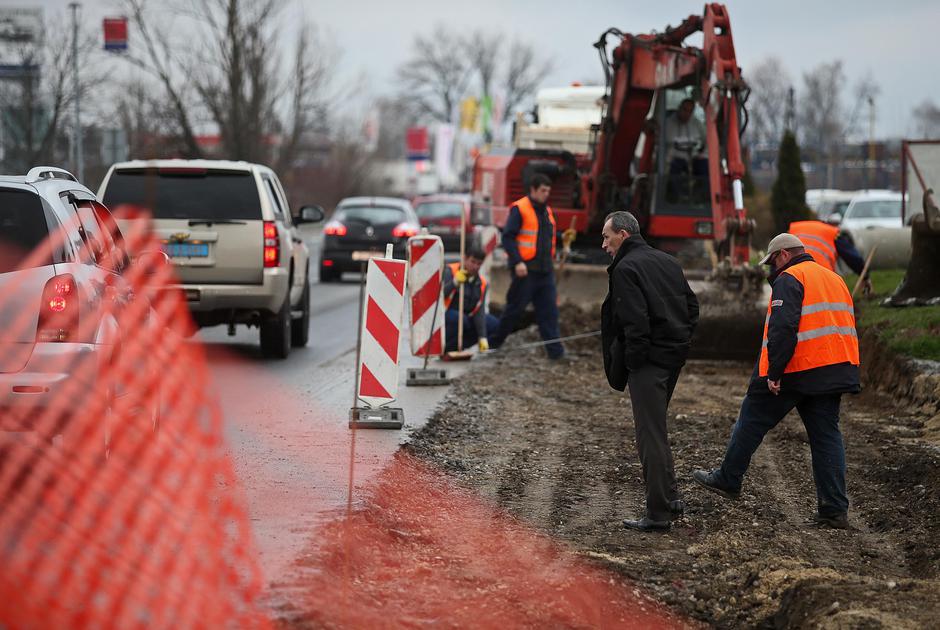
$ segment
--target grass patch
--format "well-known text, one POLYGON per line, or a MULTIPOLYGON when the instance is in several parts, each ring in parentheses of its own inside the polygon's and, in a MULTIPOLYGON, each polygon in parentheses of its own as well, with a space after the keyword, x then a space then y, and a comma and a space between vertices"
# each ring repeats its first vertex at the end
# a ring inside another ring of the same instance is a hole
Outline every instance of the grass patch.
MULTIPOLYGON (((940 306, 898 307, 881 307, 880 302, 885 298, 890 296, 903 278, 905 270, 901 269, 871 271, 873 294, 870 298, 859 297, 856 301, 859 312, 858 324, 861 328, 870 329, 874 328, 879 336, 892 351, 913 358, 940 361, 940 306)), ((844 277, 850 290, 854 288, 857 278, 854 274, 844 277)))

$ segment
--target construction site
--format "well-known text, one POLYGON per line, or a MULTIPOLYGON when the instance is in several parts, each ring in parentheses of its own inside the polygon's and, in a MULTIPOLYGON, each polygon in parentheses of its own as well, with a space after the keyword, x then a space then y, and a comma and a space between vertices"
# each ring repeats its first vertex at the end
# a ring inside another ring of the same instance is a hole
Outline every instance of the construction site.
MULTIPOLYGON (((533 47, 479 29, 452 48, 447 23, 414 42, 421 57, 401 60, 395 77, 412 91, 358 118, 326 119, 327 100, 308 100, 334 62, 311 31, 301 31, 290 77, 279 77, 277 4, 237 0, 174 20, 128 0, 124 17, 104 17, 104 49, 148 74, 168 100, 138 91, 115 111, 127 128, 83 129, 80 73, 94 74, 74 2, 72 54, 52 58, 73 73, 75 93, 33 116, 29 100, 58 65, 0 64, 0 94, 23 88, 25 100, 0 114, 0 299, 0 628, 940 628, 940 109, 919 106, 921 131, 875 141, 877 86, 871 77, 860 80, 838 135, 779 80, 776 57, 752 73, 739 51, 728 6, 717 3, 652 29, 647 15, 606 29, 576 49, 589 54, 596 81, 552 84, 533 47), (182 65, 173 43, 179 23, 214 42, 193 58, 217 60, 218 70, 182 65), (54 137, 66 104, 74 110, 74 131, 54 137), (48 123, 47 138, 34 152, 32 133, 48 123), (435 80, 442 89, 440 112, 430 105, 435 80), (30 146, 17 144, 24 111, 30 146)), ((10 46, 44 45, 42 9, 0 8, 0 62, 10 46)), ((804 73, 804 102, 841 74, 841 60, 804 73)))

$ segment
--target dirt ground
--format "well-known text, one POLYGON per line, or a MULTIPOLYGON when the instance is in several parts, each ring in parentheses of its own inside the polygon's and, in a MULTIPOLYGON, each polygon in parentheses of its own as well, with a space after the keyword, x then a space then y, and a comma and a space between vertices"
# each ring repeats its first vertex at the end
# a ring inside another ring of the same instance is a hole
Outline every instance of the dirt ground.
MULTIPOLYGON (((626 531, 621 519, 643 514, 643 483, 635 447, 629 396, 609 389, 603 376, 598 337, 569 343, 570 365, 546 361, 540 350, 522 350, 480 359, 471 376, 455 386, 444 406, 408 448, 421 459, 446 470, 460 483, 583 556, 629 579, 680 616, 719 627, 927 628, 940 625, 940 450, 921 441, 925 417, 894 408, 890 398, 872 392, 844 398, 842 424, 847 450, 851 531, 818 529, 806 523, 816 510, 808 445, 800 419, 793 413, 768 436, 754 460, 740 500, 732 502, 702 490, 691 481, 692 469, 718 465, 752 368, 750 363, 693 360, 684 369, 670 408, 670 436, 686 514, 667 535, 626 531)), ((598 328, 598 323, 569 309, 562 324, 565 335, 598 328)), ((512 345, 534 340, 532 331, 514 335, 512 345)))

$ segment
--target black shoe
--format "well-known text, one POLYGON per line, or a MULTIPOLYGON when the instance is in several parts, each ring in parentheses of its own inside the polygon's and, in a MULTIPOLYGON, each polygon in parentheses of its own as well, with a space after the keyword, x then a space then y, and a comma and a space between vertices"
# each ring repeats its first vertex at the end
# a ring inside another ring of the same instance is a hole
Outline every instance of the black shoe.
POLYGON ((653 520, 647 517, 636 520, 632 520, 628 519, 623 521, 624 528, 646 532, 659 531, 669 531, 671 528, 671 521, 661 521, 653 520))
POLYGON ((817 513, 809 524, 823 528, 839 529, 843 530, 851 528, 846 514, 842 514, 826 516, 817 513))
POLYGON ((685 508, 685 503, 681 500, 674 500, 669 503, 669 508, 672 515, 673 520, 680 518, 684 514, 685 508))
POLYGON ((711 472, 703 470, 695 470, 692 474, 693 479, 698 483, 711 491, 729 499, 737 499, 740 495, 740 490, 732 490, 721 485, 716 479, 716 475, 714 471, 711 472))

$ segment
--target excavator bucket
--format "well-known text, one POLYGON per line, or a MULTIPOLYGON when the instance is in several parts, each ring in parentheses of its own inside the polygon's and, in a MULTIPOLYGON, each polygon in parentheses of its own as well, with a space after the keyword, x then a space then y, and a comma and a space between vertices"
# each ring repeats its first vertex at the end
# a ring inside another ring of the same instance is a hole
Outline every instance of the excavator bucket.
POLYGON ((940 140, 924 140, 920 141, 903 141, 902 146, 902 188, 909 208, 922 209, 922 213, 916 214, 911 222, 911 255, 905 276, 893 295, 886 301, 886 305, 899 306, 940 303, 940 213, 934 193, 934 187, 940 185, 940 140))
MULTIPOLYGON (((712 271, 693 269, 686 270, 686 276, 699 301, 700 307, 699 325, 694 336, 690 356, 694 358, 728 360, 754 360, 760 348, 769 288, 760 269, 752 267, 734 267, 724 263, 712 271)), ((606 266, 568 263, 556 269, 556 283, 559 307, 576 306, 589 318, 596 314, 596 326, 600 328, 600 309, 609 287, 606 266)), ((488 278, 490 303, 494 311, 500 311, 504 303, 510 275, 503 262, 495 262, 488 278)), ((522 317, 522 325, 534 322, 534 317, 522 317)))
POLYGON ((928 189, 923 196, 923 213, 915 216, 911 224, 911 257, 904 277, 901 283, 887 302, 888 305, 897 306, 928 304, 940 304, 940 211, 933 199, 932 190, 928 189))

